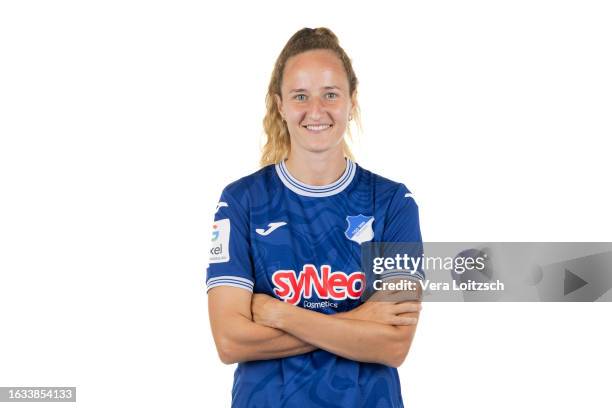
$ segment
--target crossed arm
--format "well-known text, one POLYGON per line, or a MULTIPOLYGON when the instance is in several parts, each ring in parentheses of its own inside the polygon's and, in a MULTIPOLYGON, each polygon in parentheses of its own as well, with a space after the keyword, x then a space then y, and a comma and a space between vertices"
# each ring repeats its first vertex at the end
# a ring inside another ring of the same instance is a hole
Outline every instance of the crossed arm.
POLYGON ((279 358, 301 354, 320 348, 349 359, 364 362, 373 362, 398 367, 404 361, 414 337, 420 309, 420 301, 379 301, 376 296, 350 312, 327 315, 294 306, 263 294, 253 294, 243 289, 227 286, 220 286, 209 290, 208 307, 211 326, 218 353, 222 361, 227 364, 238 362, 279 358))

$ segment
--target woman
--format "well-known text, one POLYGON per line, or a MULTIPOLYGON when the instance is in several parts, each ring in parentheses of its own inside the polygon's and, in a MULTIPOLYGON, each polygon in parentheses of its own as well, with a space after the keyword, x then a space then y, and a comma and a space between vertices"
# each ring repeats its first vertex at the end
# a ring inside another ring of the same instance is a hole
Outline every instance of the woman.
POLYGON ((268 90, 266 115, 264 125, 268 139, 261 158, 262 169, 229 185, 224 189, 216 211, 207 281, 211 327, 220 358, 225 364, 238 363, 232 393, 234 407, 403 407, 397 368, 403 362, 412 341, 420 308, 420 302, 362 302, 366 280, 360 264, 361 244, 366 241, 389 242, 421 242, 417 205, 406 187, 363 169, 354 162, 344 138, 349 122, 358 115, 357 80, 350 60, 331 31, 325 28, 304 28, 292 36, 277 59, 268 90))

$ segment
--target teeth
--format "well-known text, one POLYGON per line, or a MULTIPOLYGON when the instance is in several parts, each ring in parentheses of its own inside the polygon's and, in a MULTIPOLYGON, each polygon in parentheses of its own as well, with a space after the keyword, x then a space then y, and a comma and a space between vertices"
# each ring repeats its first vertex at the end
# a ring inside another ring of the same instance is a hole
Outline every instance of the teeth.
POLYGON ((318 131, 321 130, 326 129, 332 126, 330 125, 306 125, 307 129, 312 130, 318 131))

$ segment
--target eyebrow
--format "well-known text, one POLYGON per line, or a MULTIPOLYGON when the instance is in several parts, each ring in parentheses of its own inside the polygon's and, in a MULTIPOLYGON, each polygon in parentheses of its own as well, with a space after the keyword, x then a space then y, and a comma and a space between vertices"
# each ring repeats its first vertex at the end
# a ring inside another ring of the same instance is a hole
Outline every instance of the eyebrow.
MULTIPOLYGON (((307 92, 307 90, 302 88, 298 88, 300 89, 293 89, 288 92, 290 93, 307 92)), ((341 89, 337 86, 333 85, 334 86, 328 86, 322 87, 322 89, 329 90, 335 89, 339 90, 341 89)))

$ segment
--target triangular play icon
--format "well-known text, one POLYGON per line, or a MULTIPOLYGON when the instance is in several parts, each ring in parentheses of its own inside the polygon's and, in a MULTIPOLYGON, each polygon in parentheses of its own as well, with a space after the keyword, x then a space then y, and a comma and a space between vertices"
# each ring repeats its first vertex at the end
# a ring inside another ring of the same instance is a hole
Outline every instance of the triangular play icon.
POLYGON ((564 286, 564 296, 588 284, 589 283, 567 269, 565 269, 564 286))

